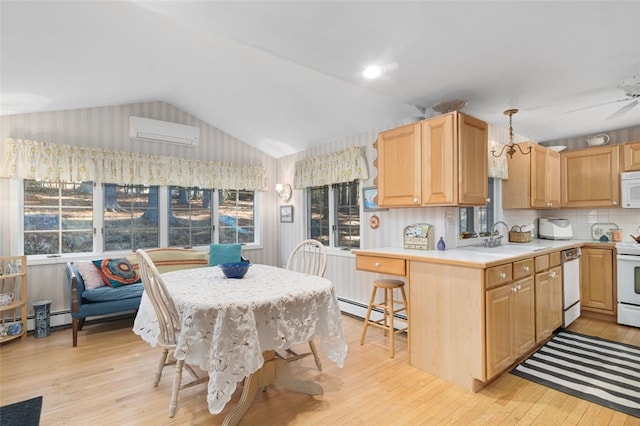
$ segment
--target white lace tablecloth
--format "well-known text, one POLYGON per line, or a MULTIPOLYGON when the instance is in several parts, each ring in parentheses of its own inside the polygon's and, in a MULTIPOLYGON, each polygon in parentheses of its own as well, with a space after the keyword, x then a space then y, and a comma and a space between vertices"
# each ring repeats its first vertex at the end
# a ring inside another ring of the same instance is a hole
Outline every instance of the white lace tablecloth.
MULTIPOLYGON (((238 383, 260 368, 263 363, 262 351, 283 350, 314 338, 320 347, 339 367, 343 366, 347 351, 340 311, 333 284, 327 279, 266 265, 253 264, 243 279, 227 279, 218 267, 197 268, 161 274, 180 314, 182 326, 174 356, 209 372, 208 395, 209 411, 214 414, 221 412, 235 390, 238 383)), ((158 327, 156 315, 148 298, 144 293, 132 330, 153 346, 157 344, 158 327)))

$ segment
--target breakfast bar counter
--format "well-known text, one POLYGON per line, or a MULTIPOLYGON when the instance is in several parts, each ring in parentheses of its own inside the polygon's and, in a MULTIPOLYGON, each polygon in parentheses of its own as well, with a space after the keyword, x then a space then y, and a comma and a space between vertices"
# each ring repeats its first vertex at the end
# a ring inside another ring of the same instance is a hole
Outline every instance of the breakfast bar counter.
POLYGON ((586 244, 581 240, 535 240, 530 243, 512 244, 494 248, 474 247, 463 247, 441 251, 408 249, 389 247, 352 251, 356 256, 356 269, 385 275, 400 276, 406 280, 409 303, 409 361, 411 365, 475 392, 540 346, 551 336, 551 332, 562 324, 562 274, 560 264, 560 251, 586 244))

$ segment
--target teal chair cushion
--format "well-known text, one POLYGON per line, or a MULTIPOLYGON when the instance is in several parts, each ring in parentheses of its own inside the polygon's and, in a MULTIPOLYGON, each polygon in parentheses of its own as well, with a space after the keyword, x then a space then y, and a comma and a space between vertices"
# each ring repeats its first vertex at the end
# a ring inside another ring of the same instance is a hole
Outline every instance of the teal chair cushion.
POLYGON ((210 244, 209 261, 209 266, 215 266, 223 263, 236 262, 241 262, 241 244, 210 244))

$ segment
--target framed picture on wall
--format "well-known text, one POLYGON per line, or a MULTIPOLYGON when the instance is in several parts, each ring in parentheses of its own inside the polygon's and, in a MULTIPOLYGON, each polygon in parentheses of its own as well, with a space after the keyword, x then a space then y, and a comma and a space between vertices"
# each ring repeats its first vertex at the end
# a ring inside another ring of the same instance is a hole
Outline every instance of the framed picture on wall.
POLYGON ((377 192, 377 187, 364 187, 362 190, 362 197, 364 210, 365 212, 370 211, 374 211, 389 210, 386 208, 382 208, 378 206, 376 202, 377 192))
POLYGON ((284 205, 280 207, 280 222, 291 223, 293 222, 293 206, 291 205, 284 205))

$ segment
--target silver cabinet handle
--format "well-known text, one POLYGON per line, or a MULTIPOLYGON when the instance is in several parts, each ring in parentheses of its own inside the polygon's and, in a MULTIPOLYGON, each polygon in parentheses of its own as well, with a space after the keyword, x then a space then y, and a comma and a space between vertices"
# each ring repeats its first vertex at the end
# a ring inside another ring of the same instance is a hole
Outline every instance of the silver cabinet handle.
POLYGON ((506 273, 504 272, 500 272, 499 275, 500 278, 502 279, 506 278, 506 273))
POLYGON ((377 269, 382 265, 378 262, 376 262, 375 265, 376 269, 377 269))

